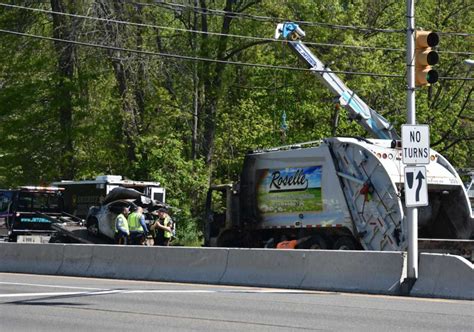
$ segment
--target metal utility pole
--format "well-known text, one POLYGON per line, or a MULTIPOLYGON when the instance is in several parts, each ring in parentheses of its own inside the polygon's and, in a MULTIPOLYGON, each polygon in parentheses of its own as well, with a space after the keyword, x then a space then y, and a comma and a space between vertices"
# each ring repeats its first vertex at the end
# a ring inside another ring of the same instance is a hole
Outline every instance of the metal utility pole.
MULTIPOLYGON (((406 57, 407 65, 407 124, 412 125, 416 125, 415 92, 415 9, 414 0, 407 0, 407 36, 406 34, 407 49, 406 57)), ((408 241, 407 278, 413 282, 418 276, 418 209, 415 207, 407 207, 406 212, 408 231, 408 241)))

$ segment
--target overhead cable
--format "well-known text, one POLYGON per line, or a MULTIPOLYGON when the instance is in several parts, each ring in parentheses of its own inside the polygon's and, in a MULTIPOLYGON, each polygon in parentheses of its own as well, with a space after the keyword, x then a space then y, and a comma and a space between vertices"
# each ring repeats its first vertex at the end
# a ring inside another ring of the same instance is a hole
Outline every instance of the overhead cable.
MULTIPOLYGON (((255 15, 244 13, 213 9, 197 7, 189 5, 179 4, 167 2, 165 1, 155 0, 155 5, 158 5, 162 7, 188 9, 192 9, 202 14, 214 15, 218 15, 222 16, 226 15, 241 19, 251 19, 259 21, 272 22, 277 22, 288 21, 288 19, 275 17, 255 15)), ((295 23, 310 26, 319 26, 323 27, 340 29, 361 31, 364 32, 376 32, 399 33, 405 32, 405 29, 385 29, 377 28, 361 27, 346 25, 342 25, 319 22, 296 20, 291 21, 295 23)), ((142 3, 138 3, 138 4, 150 6, 152 4, 142 3)))
MULTIPOLYGON (((265 41, 269 43, 286 43, 286 40, 276 40, 272 38, 268 38, 252 36, 248 36, 207 31, 204 31, 156 25, 144 23, 139 23, 127 21, 91 16, 60 12, 56 11, 22 6, 2 3, 0 3, 1 6, 38 12, 84 19, 100 21, 108 23, 113 23, 125 25, 158 29, 178 31, 217 36, 224 36, 234 38, 238 38, 259 41, 265 41)), ((372 46, 365 46, 340 44, 316 42, 305 41, 305 45, 310 46, 315 46, 336 47, 354 49, 366 50, 370 51, 373 50, 405 52, 405 49, 401 48, 378 47, 372 46)), ((438 51, 439 53, 458 54, 464 56, 469 56, 474 54, 473 52, 438 51)))
MULTIPOLYGON (((83 19, 94 20, 109 23, 113 23, 126 25, 140 27, 186 32, 217 36, 222 36, 252 40, 272 42, 285 43, 285 40, 278 40, 271 38, 230 34, 208 31, 204 31, 180 28, 143 23, 139 23, 127 21, 105 18, 75 14, 43 9, 23 6, 1 3, 0 6, 11 8, 20 9, 50 14, 59 15, 83 19)), ((365 46, 338 44, 311 42, 305 42, 306 45, 324 46, 335 47, 361 49, 391 51, 404 51, 403 49, 397 48, 389 48, 365 46)))
MULTIPOLYGON (((255 15, 244 13, 213 9, 197 7, 190 5, 172 3, 160 0, 155 0, 155 4, 167 6, 170 8, 176 7, 177 8, 185 8, 192 9, 196 11, 200 11, 200 13, 205 14, 228 15, 236 18, 251 19, 262 21, 267 21, 280 23, 289 19, 285 18, 255 15)), ((349 25, 343 25, 320 22, 297 20, 291 20, 295 23, 308 26, 318 26, 339 29, 352 30, 364 32, 404 33, 406 33, 406 28, 396 29, 389 29, 368 27, 364 27, 349 25)), ((472 33, 456 32, 441 32, 445 35, 462 36, 474 36, 472 33)), ((142 3, 138 3, 138 4, 150 6, 152 4, 142 3)))
MULTIPOLYGON (((113 46, 83 42, 50 37, 37 35, 15 31, 0 29, 0 32, 14 35, 27 37, 46 40, 67 43, 83 46, 114 50, 147 55, 195 61, 210 62, 236 65, 254 67, 300 71, 309 72, 327 72, 323 70, 317 70, 287 66, 280 66, 255 63, 241 62, 226 60, 222 60, 199 57, 181 55, 170 53, 156 52, 141 50, 125 48, 113 46)), ((333 73, 340 74, 344 74, 364 76, 399 78, 403 77, 402 75, 392 74, 380 74, 365 72, 341 71, 332 71, 333 73)))
MULTIPOLYGON (((290 66, 281 66, 255 63, 241 62, 226 60, 222 60, 181 55, 170 53, 156 52, 141 50, 125 48, 113 46, 83 42, 44 36, 37 35, 15 31, 0 29, 0 33, 5 33, 20 36, 52 41, 72 44, 89 47, 128 52, 130 53, 143 54, 151 56, 165 57, 192 61, 196 61, 227 64, 252 67, 257 67, 269 69, 273 69, 290 70, 304 72, 312 72, 325 73, 328 71, 294 67, 290 66)), ((331 70, 332 73, 337 74, 343 74, 359 76, 381 77, 392 78, 404 78, 404 75, 394 74, 381 74, 366 72, 340 71, 331 70)), ((440 79, 455 80, 465 80, 469 81, 474 80, 474 78, 439 77, 440 79)))

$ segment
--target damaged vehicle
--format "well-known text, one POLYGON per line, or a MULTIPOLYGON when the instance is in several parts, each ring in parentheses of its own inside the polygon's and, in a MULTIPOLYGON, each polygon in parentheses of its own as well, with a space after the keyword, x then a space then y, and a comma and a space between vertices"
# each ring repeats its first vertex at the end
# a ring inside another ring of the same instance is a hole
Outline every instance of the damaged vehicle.
POLYGON ((105 198, 100 206, 94 206, 90 207, 86 220, 87 231, 94 236, 103 236, 112 240, 114 239, 115 229, 115 219, 119 215, 125 206, 132 212, 139 206, 143 207, 145 212, 145 217, 147 224, 151 219, 147 212, 163 207, 168 207, 164 203, 154 200, 133 189, 118 187, 110 192, 105 198))

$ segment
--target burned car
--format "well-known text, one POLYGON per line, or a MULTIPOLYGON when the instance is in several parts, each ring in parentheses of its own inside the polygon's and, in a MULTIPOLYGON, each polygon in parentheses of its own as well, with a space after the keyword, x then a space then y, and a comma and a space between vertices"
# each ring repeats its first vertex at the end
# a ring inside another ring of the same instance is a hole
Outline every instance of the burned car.
POLYGON ((114 239, 115 229, 115 219, 122 211, 124 207, 128 207, 131 213, 139 206, 143 207, 145 211, 145 218, 148 222, 152 219, 147 212, 162 207, 167 207, 164 203, 153 200, 139 192, 133 189, 119 187, 112 190, 105 198, 100 206, 94 206, 90 207, 86 220, 87 229, 90 234, 96 236, 104 236, 112 240, 114 239))

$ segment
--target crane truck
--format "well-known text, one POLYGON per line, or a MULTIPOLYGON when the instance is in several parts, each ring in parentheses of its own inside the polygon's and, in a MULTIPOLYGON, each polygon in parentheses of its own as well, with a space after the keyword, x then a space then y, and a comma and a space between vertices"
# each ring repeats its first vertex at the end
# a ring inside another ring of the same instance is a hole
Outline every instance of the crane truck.
MULTIPOLYGON (((339 249, 359 249, 385 251, 404 251, 407 247, 407 228, 404 185, 404 165, 402 161, 402 142, 392 124, 371 108, 349 88, 303 44, 304 31, 294 22, 278 24, 274 38, 284 38, 289 46, 307 66, 338 99, 340 104, 346 108, 350 118, 357 122, 369 132, 374 139, 355 137, 333 137, 317 141, 252 151, 245 156, 240 181, 236 183, 211 186, 208 192, 204 224, 205 246, 243 247, 268 247, 284 238, 302 239, 299 248, 339 249)), ((467 241, 472 246, 474 220, 468 195, 458 174, 451 164, 439 152, 429 149, 430 164, 426 165, 429 206, 419 207, 419 237, 467 241)))

